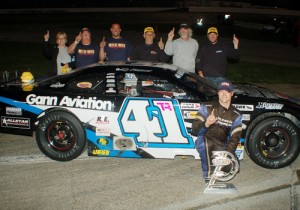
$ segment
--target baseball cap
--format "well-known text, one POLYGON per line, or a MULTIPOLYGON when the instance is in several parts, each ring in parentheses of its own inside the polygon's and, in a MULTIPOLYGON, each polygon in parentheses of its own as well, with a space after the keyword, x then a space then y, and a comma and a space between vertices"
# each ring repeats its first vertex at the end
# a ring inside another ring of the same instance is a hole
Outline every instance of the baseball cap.
POLYGON ((154 33, 154 31, 153 27, 147 27, 144 29, 144 33, 150 32, 154 33))
POLYGON ((233 85, 230 81, 226 80, 222 82, 221 82, 219 86, 218 87, 218 91, 223 90, 225 90, 229 92, 233 92, 234 88, 233 89, 233 85))
POLYGON ((211 28, 208 28, 207 34, 214 33, 218 34, 218 32, 217 28, 213 27, 209 27, 211 28))
POLYGON ((84 28, 80 31, 82 32, 85 31, 90 32, 89 28, 84 28))
POLYGON ((181 23, 180 26, 180 28, 185 28, 186 29, 191 28, 189 24, 185 23, 181 23))

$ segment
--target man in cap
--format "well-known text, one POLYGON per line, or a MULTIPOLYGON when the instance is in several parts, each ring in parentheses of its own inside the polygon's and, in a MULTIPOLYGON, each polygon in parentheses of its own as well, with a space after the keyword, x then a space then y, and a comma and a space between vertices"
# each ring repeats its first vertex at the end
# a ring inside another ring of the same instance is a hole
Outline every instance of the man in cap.
POLYGON ((200 108, 198 112, 192 125, 192 134, 197 136, 197 139, 195 143, 195 147, 200 155, 202 166, 203 176, 205 181, 209 180, 212 173, 211 163, 212 151, 226 151, 231 153, 235 156, 235 151, 237 147, 241 137, 242 127, 242 116, 240 112, 231 104, 231 99, 234 94, 234 89, 232 83, 225 79, 218 87, 218 100, 201 104, 200 108))
POLYGON ((103 39, 100 44, 100 60, 103 61, 107 60, 108 61, 129 61, 131 60, 132 52, 132 47, 129 41, 121 36, 121 25, 117 23, 113 23, 110 29, 111 33, 111 37, 110 37, 105 40, 104 36, 103 39))
POLYGON ((179 67, 184 71, 195 73, 195 60, 199 46, 197 41, 196 40, 192 38, 192 30, 190 26, 186 23, 181 23, 180 27, 178 32, 180 37, 174 40, 173 41, 175 28, 172 29, 168 34, 168 39, 166 43, 165 49, 165 53, 170 56, 173 56, 173 64, 179 67))
POLYGON ((143 36, 145 40, 145 42, 136 46, 133 53, 132 60, 150 61, 159 62, 166 62, 169 60, 169 56, 164 52, 164 43, 160 37, 160 41, 156 44, 155 42, 154 44, 155 33, 153 27, 145 27, 143 36))
POLYGON ((219 40, 219 34, 217 28, 213 27, 209 27, 207 33, 208 41, 202 45, 197 54, 196 63, 196 68, 200 76, 206 78, 212 82, 216 87, 226 78, 226 72, 227 64, 228 60, 233 60, 237 61, 239 58, 239 52, 238 48, 239 44, 239 40, 236 37, 234 33, 233 38, 233 45, 224 43, 219 40))
POLYGON ((75 54, 75 58, 76 68, 79 68, 90 64, 97 63, 99 60, 99 45, 95 43, 92 42, 91 37, 91 33, 89 29, 87 28, 83 28, 76 37, 74 42, 69 46, 68 51, 69 54, 75 54))

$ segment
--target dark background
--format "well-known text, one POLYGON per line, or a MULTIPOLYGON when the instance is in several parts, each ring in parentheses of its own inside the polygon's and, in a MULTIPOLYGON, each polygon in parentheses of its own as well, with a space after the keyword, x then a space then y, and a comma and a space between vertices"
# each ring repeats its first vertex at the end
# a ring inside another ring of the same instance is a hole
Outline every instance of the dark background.
POLYGON ((201 6, 206 6, 219 4, 219 6, 233 6, 238 7, 242 5, 242 3, 247 3, 253 6, 273 7, 290 9, 293 10, 299 10, 300 8, 298 0, 237 0, 225 0, 221 1, 207 0, 7 0, 1 3, 1 9, 11 9, 34 8, 67 8, 96 7, 184 7, 191 4, 201 6))

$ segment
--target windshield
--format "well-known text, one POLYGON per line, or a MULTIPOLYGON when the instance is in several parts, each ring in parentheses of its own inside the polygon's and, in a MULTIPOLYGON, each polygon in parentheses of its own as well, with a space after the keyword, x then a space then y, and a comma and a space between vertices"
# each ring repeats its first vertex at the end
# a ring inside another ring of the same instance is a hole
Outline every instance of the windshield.
POLYGON ((208 80, 197 75, 193 73, 184 73, 181 78, 182 82, 191 88, 204 95, 210 97, 214 96, 217 94, 217 90, 208 80))

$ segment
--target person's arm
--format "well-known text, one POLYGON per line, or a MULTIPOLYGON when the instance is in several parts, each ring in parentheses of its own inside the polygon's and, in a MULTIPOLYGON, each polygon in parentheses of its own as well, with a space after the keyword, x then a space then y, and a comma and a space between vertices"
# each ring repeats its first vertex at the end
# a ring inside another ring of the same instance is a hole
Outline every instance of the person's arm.
POLYGON ((100 43, 99 58, 101 62, 105 61, 106 57, 105 48, 106 44, 105 37, 103 37, 102 41, 100 43))
POLYGON ((49 30, 47 30, 47 32, 44 36, 44 40, 42 44, 42 51, 44 56, 49 59, 52 59, 53 55, 53 49, 51 47, 49 40, 49 30))
POLYGON ((128 45, 128 49, 127 53, 128 57, 127 55, 127 61, 131 61, 131 59, 133 52, 133 48, 129 42, 128 45))
POLYGON ((170 56, 173 55, 174 51, 173 48, 173 44, 174 32, 175 28, 173 28, 168 34, 168 39, 166 43, 165 48, 164 50, 166 54, 170 56))
POLYGON ((75 49, 77 45, 81 40, 82 39, 81 32, 76 36, 76 37, 74 42, 68 47, 68 52, 67 50, 68 54, 72 55, 70 54, 74 54, 75 50, 75 49))
POLYGON ((131 61, 131 59, 133 52, 133 48, 130 42, 128 40, 126 44, 128 46, 126 47, 127 49, 126 48, 127 54, 126 52, 127 56, 127 61, 131 61))
POLYGON ((234 154, 237 147, 239 143, 241 137, 242 129, 242 117, 240 114, 235 121, 234 121, 232 125, 231 130, 229 137, 229 139, 226 144, 225 146, 225 150, 233 154, 234 154))
POLYGON ((236 49, 237 50, 239 46, 239 40, 235 35, 234 33, 233 37, 233 41, 234 49, 236 49))
POLYGON ((227 46, 227 58, 230 60, 234 61, 238 61, 239 59, 239 40, 235 35, 234 33, 233 38, 233 47, 231 46, 227 46))
POLYGON ((164 42, 163 41, 161 36, 159 43, 158 41, 158 55, 159 61, 163 62, 167 62, 169 60, 169 56, 166 54, 164 50, 165 46, 164 42))
POLYGON ((196 58, 196 65, 195 63, 196 69, 197 71, 199 76, 204 78, 203 69, 204 63, 203 65, 204 61, 204 58, 202 52, 202 48, 198 49, 198 50, 196 58))

